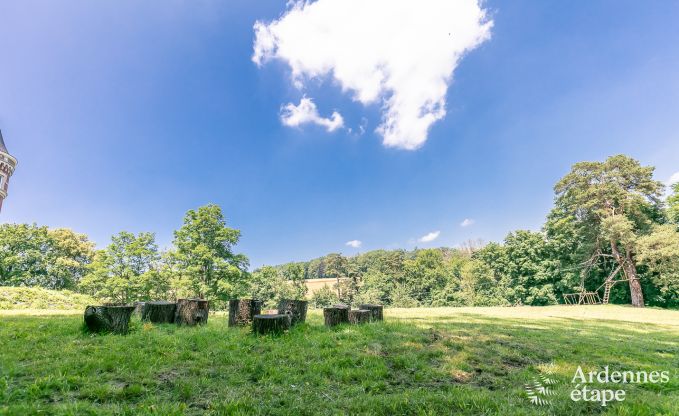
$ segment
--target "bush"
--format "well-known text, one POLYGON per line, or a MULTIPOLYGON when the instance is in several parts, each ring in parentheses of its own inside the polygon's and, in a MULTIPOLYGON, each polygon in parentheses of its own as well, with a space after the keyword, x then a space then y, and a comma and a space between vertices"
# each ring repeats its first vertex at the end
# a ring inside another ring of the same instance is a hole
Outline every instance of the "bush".
POLYGON ((83 309, 88 305, 98 304, 96 299, 90 296, 81 294, 66 290, 51 290, 35 287, 6 287, 2 286, 0 289, 0 309, 8 310, 11 309, 58 309, 62 310, 75 309, 83 309))
POLYGON ((320 289, 312 294, 311 299, 311 305, 315 308, 320 308, 332 306, 338 302, 338 298, 336 293, 327 286, 325 286, 320 289))

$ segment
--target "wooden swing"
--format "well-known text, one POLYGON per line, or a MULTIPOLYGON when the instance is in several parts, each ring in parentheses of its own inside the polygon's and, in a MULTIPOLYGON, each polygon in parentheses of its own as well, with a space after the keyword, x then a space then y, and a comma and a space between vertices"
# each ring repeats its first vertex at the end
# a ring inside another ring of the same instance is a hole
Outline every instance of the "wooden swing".
POLYGON ((602 302, 599 296, 598 292, 588 292, 582 289, 581 292, 577 293, 563 294, 563 297, 566 304, 571 305, 578 305, 582 304, 586 305, 601 304, 602 302))
POLYGON ((630 280, 625 270, 623 269, 624 278, 616 279, 615 278, 619 273, 621 269, 620 265, 613 269, 602 285, 592 292, 586 290, 584 286, 585 278, 592 266, 592 262, 588 262, 581 273, 581 277, 580 292, 576 293, 563 294, 565 304, 572 305, 584 305, 607 304, 609 303, 611 289, 616 283, 628 281, 630 280), (603 300, 599 295, 599 290, 604 287, 603 300))

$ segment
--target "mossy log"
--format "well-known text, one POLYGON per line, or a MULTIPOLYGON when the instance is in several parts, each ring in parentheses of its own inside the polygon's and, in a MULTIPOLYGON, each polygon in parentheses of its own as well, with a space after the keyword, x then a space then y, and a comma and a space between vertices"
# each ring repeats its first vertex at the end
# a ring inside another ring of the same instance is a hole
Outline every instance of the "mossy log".
POLYGON ((244 326, 251 323, 255 315, 260 315, 261 313, 262 301, 250 299, 235 299, 229 301, 229 316, 228 325, 229 327, 238 326, 244 326))
POLYGON ((287 330, 291 327, 291 319, 290 315, 284 314, 279 314, 277 315, 254 315, 252 322, 252 329, 255 334, 263 335, 268 334, 279 334, 287 330))
POLYGON ((304 323, 306 319, 307 312, 308 306, 308 301, 304 300, 296 300, 284 299, 279 302, 278 307, 278 313, 290 315, 291 319, 291 325, 293 326, 299 323, 304 323))
POLYGON ((202 299, 178 299, 176 304, 175 323, 179 325, 186 325, 191 326, 207 324, 209 311, 209 301, 202 299))
POLYGON ((324 308, 324 317, 325 325, 331 327, 340 324, 345 323, 349 323, 349 308, 344 305, 336 305, 332 307, 324 308))
POLYGON ((154 323, 174 323, 177 305, 176 303, 164 301, 156 301, 154 302, 145 302, 142 307, 141 318, 144 321, 148 321, 154 323))
POLYGON ((352 324, 361 324, 370 322, 372 317, 372 312, 368 310, 358 309, 360 310, 349 310, 349 322, 352 324))
POLYGON ((93 332, 108 332, 120 334, 126 334, 128 331, 130 318, 134 310, 135 306, 87 306, 84 315, 84 320, 88 329, 93 332))
POLYGON ((364 310, 368 310, 371 312, 372 318, 371 316, 371 321, 383 321, 383 306, 381 305, 367 304, 361 304, 360 306, 359 304, 359 309, 364 310))

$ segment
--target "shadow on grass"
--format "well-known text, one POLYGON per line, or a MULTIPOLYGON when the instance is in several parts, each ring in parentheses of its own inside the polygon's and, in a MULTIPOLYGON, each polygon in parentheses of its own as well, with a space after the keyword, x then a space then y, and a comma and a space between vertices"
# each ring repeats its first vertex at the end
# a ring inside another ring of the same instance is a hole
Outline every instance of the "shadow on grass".
MULTIPOLYGON (((19 414, 42 410, 48 413, 128 413, 201 414, 207 413, 314 414, 360 413, 371 414, 544 414, 545 410, 528 404, 522 387, 536 377, 547 363, 555 363, 555 376, 564 387, 569 384, 575 368, 595 369, 607 364, 620 370, 663 370, 677 368, 678 334, 656 326, 614 321, 585 321, 577 319, 557 318, 536 321, 465 314, 424 319, 408 318, 360 326, 323 327, 321 316, 310 314, 309 321, 278 337, 257 337, 246 328, 228 328, 226 317, 211 316, 207 326, 190 328, 143 324, 133 320, 130 335, 92 335, 82 332, 81 316, 7 317, 0 324, 0 337, 4 344, 0 354, 0 411, 19 414)), ((550 412, 557 414, 588 414, 649 408, 651 400, 658 413, 677 414, 677 379, 663 386, 629 385, 627 402, 603 409, 590 403, 572 403, 565 393, 554 399, 550 412)))

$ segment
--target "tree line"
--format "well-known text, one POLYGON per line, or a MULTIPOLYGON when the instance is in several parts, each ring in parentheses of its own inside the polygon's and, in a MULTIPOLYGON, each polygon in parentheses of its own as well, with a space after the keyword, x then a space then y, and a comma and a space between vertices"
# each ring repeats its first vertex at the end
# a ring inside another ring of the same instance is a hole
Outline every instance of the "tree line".
POLYGON ((312 295, 313 305, 373 303, 402 307, 435 306, 545 305, 559 303, 565 293, 596 289, 614 272, 626 277, 624 284, 615 285, 610 302, 671 307, 679 307, 679 184, 675 184, 668 198, 664 198, 664 185, 652 178, 654 169, 624 155, 618 155, 601 162, 579 162, 555 186, 555 204, 540 231, 513 231, 500 243, 468 242, 465 247, 405 250, 377 250, 349 257, 334 253, 310 261, 262 267, 250 273, 248 257, 233 252, 241 232, 229 227, 219 205, 209 205, 188 211, 180 228, 175 231, 171 249, 160 251, 153 233, 118 232, 104 249, 97 250, 86 235, 67 230, 27 224, 0 224, 0 286, 38 286, 50 289, 68 289, 92 295, 109 303, 131 303, 137 301, 191 297, 208 298, 218 308, 231 298, 248 296, 269 301, 271 305, 283 298, 301 298, 307 294, 305 279, 334 278, 335 284, 312 295))
POLYGON ((479 244, 472 241, 459 248, 446 248, 384 251, 377 250, 347 258, 337 253, 298 264, 304 271, 305 278, 337 278, 334 288, 315 293, 313 299, 317 305, 329 304, 339 301, 349 303, 378 303, 395 306, 442 306, 543 305, 561 303, 564 294, 598 290, 610 275, 621 282, 613 286, 610 299, 611 303, 631 303, 636 306, 679 307, 679 184, 673 184, 669 198, 664 198, 665 186, 653 178, 654 167, 641 166, 637 160, 618 154, 602 162, 579 162, 555 186, 555 204, 539 232, 521 230, 509 233, 502 243, 479 244))
POLYGON ((248 258, 233 251, 240 237, 240 231, 228 227, 221 209, 218 205, 208 205, 187 212, 181 227, 175 231, 172 248, 160 252, 153 233, 143 232, 136 234, 124 231, 113 236, 109 245, 98 251, 85 234, 79 234, 67 229, 50 229, 44 226, 21 224, 5 224, 0 226, 0 286, 39 286, 50 289, 69 289, 88 294, 113 304, 127 304, 139 301, 196 297, 211 299, 217 308, 221 302, 240 295, 249 289, 248 258))

